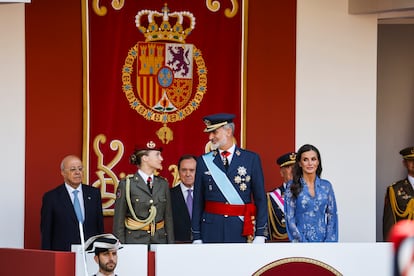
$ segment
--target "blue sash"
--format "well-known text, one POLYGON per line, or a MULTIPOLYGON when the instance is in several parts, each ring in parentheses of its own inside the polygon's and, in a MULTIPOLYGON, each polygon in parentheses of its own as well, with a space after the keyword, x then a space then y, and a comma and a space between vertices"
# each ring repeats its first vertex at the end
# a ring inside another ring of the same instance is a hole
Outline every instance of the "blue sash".
MULTIPOLYGON (((226 199, 230 204, 244 205, 245 204, 236 190, 228 178, 225 173, 216 166, 213 161, 214 157, 212 152, 209 153, 202 156, 202 157, 216 184, 226 199)), ((238 217, 243 221, 243 215, 238 217)))

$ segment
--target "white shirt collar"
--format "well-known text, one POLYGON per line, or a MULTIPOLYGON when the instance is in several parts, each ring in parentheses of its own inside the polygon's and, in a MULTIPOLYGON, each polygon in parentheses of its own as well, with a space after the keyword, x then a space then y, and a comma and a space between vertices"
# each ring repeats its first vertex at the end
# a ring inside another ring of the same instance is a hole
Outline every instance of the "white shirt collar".
POLYGON ((188 189, 192 189, 192 191, 194 187, 189 188, 186 186, 181 182, 179 183, 181 184, 179 184, 181 188, 182 193, 185 195, 189 192, 187 192, 188 189))
MULTIPOLYGON (((235 144, 233 144, 230 148, 225 151, 230 152, 230 155, 227 156, 227 159, 229 163, 230 164, 232 160, 235 149, 235 144)), ((224 158, 221 155, 221 153, 225 150, 221 150, 221 148, 219 151, 221 159, 222 158, 224 158)))
POLYGON ((65 186, 67 190, 70 193, 68 194, 72 194, 74 190, 78 190, 80 195, 82 192, 82 187, 81 185, 83 184, 81 184, 75 189, 71 186, 65 182, 65 186))
POLYGON ((142 177, 145 182, 147 181, 148 177, 151 177, 152 181, 154 181, 154 177, 153 174, 149 175, 148 175, 141 170, 138 170, 138 174, 142 177))
MULTIPOLYGON (((231 158, 235 150, 235 144, 233 144, 230 148, 225 151, 229 152, 230 152, 230 153, 229 157, 231 158)), ((219 149, 219 150, 220 156, 221 154, 224 150, 219 149)))
POLYGON ((413 187, 414 189, 414 177, 413 177, 409 175, 408 174, 408 178, 407 176, 408 180, 413 187))

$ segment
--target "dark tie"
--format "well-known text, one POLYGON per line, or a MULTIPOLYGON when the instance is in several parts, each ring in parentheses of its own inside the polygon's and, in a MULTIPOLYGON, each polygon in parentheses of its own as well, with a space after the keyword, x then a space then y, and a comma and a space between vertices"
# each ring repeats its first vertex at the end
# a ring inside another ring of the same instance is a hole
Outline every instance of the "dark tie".
POLYGON ((78 190, 74 190, 73 192, 74 196, 74 204, 73 202, 75 212, 79 222, 83 223, 83 216, 81 210, 80 203, 78 197, 78 190))
POLYGON ((147 183, 150 193, 152 193, 153 184, 152 183, 152 179, 153 178, 149 177, 148 176, 147 183))
POLYGON ((223 163, 226 170, 228 169, 229 165, 228 159, 227 158, 230 154, 231 153, 227 151, 223 151, 221 154, 223 158, 223 163))
POLYGON ((186 203, 189 213, 191 219, 192 216, 192 210, 193 200, 192 193, 192 189, 188 189, 187 191, 188 193, 186 199, 186 203))

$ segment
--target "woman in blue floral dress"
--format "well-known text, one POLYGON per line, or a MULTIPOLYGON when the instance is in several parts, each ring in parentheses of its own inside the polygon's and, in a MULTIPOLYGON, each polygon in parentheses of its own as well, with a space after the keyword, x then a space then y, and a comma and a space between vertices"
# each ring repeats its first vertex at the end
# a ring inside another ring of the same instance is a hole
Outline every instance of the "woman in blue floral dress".
POLYGON ((285 193, 285 200, 284 205, 286 214, 285 215, 287 230, 290 241, 295 242, 338 242, 338 222, 336 202, 332 184, 327 180, 320 178, 322 170, 322 164, 320 154, 318 149, 312 145, 306 144, 299 149, 296 156, 296 162, 293 171, 293 180, 289 183, 285 193))

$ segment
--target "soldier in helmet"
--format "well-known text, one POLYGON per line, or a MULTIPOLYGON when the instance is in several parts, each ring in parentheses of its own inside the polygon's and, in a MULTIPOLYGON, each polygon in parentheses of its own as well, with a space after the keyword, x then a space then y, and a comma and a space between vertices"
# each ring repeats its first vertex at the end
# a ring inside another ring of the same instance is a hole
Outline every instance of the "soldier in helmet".
POLYGON ((130 159, 131 164, 137 165, 138 171, 133 175, 129 175, 120 181, 117 191, 115 205, 113 228, 113 232, 122 243, 157 244, 174 243, 173 220, 169 187, 167 180, 154 174, 156 170, 161 170, 163 159, 161 155, 162 149, 156 146, 154 142, 150 141, 145 145, 135 150, 130 159))
POLYGON ((414 220, 414 191, 413 187, 414 183, 414 147, 407 147, 399 152, 403 158, 402 162, 407 171, 407 177, 394 183, 387 188, 385 197, 383 219, 383 236, 384 240, 388 240, 388 237, 390 230, 395 223, 401 220, 407 219, 414 220))

